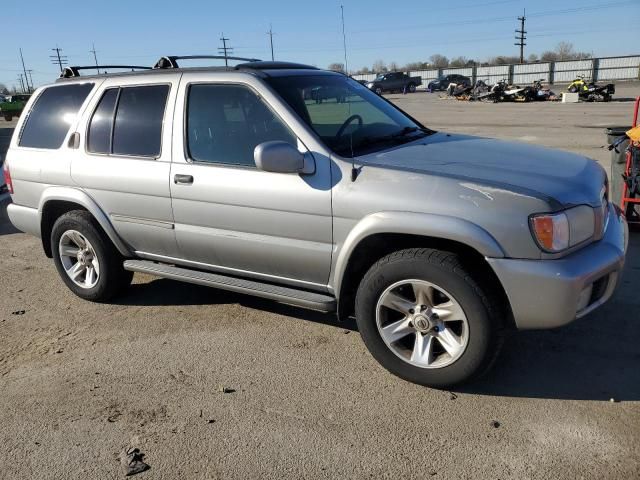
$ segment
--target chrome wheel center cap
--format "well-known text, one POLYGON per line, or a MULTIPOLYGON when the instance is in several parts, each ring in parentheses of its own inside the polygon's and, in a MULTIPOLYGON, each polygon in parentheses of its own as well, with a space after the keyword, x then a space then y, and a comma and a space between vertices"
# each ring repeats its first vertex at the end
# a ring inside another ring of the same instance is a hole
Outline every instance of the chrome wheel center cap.
POLYGON ((414 317, 413 322, 415 329, 421 332, 427 332, 431 327, 432 326, 430 320, 426 316, 422 315, 418 315, 414 317))

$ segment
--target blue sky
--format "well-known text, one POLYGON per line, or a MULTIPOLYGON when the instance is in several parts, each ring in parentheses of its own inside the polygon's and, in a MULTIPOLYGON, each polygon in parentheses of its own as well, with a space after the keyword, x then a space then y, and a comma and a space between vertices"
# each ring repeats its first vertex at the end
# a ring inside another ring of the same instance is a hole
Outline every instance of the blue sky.
POLYGON ((344 4, 347 35, 348 60, 350 69, 369 66, 378 59, 403 64, 412 61, 426 60, 435 52, 451 57, 461 55, 480 60, 494 55, 517 55, 513 39, 518 17, 526 7, 528 37, 526 53, 539 53, 552 48, 560 41, 572 42, 577 50, 591 52, 596 56, 640 54, 640 35, 637 21, 640 16, 640 0, 583 0, 579 2, 500 0, 460 0, 456 2, 401 2, 370 0, 317 1, 313 2, 248 0, 242 2, 193 0, 144 2, 132 0, 46 2, 33 0, 27 6, 22 2, 3 2, 0 12, 3 28, 0 44, 0 84, 15 85, 21 69, 18 50, 22 48, 27 66, 33 70, 33 80, 36 85, 52 81, 57 76, 58 68, 50 63, 51 47, 60 46, 73 65, 93 64, 93 57, 89 52, 94 42, 100 63, 125 63, 151 65, 163 54, 216 54, 223 30, 238 55, 268 59, 270 55, 267 31, 273 25, 276 59, 295 61, 325 67, 330 63, 343 61, 340 15, 340 4, 344 4), (394 8, 388 6, 402 4, 407 6, 394 8))

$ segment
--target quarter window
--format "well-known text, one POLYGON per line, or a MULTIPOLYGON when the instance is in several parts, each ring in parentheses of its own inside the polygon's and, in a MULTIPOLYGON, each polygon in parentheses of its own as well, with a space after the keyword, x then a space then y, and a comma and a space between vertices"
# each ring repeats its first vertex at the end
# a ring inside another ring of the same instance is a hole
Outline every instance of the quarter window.
POLYGON ((87 147, 89 152, 131 156, 157 157, 160 153, 163 118, 169 89, 169 85, 150 85, 143 86, 115 88, 106 90, 96 109, 90 122, 87 147))
POLYGON ((256 146, 263 142, 278 140, 297 145, 296 137, 262 100, 249 88, 237 85, 191 85, 188 95, 187 127, 188 149, 190 157, 195 161, 246 166, 255 166, 253 153, 256 146))
POLYGON ((93 88, 94 83, 84 83, 50 87, 40 94, 28 115, 26 123, 21 134, 19 145, 25 147, 48 149, 56 149, 60 148, 83 103, 93 88))
POLYGON ((118 95, 119 89, 115 88, 106 90, 97 108, 92 117, 88 135, 88 151, 95 153, 104 153, 106 154, 111 152, 111 140, 113 121, 113 117, 118 95))

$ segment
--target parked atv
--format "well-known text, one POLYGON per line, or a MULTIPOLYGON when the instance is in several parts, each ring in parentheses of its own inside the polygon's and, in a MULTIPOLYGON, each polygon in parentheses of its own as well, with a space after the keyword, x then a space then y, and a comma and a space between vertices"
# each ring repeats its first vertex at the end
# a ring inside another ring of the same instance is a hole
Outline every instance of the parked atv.
POLYGON ((600 86, 592 82, 587 83, 584 79, 584 76, 578 76, 568 87, 568 91, 572 93, 578 93, 580 99, 590 102, 602 101, 605 102, 610 101, 612 96, 615 92, 615 84, 609 84, 600 86))

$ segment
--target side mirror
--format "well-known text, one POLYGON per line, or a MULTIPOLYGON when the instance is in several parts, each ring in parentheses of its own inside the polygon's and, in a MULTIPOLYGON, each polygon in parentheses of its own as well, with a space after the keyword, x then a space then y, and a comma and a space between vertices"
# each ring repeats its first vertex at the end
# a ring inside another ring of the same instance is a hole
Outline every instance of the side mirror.
POLYGON ((260 144, 255 147, 254 154, 254 158, 256 166, 260 170, 277 173, 306 173, 305 162, 305 156, 301 153, 292 145, 283 141, 269 141, 260 144))

